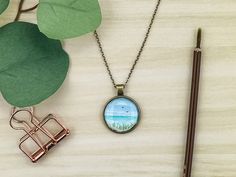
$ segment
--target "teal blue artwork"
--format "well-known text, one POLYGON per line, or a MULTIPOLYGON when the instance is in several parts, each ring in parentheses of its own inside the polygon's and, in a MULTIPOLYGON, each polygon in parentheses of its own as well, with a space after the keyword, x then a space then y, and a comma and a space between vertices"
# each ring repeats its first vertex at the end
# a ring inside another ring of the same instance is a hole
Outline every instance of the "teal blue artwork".
POLYGON ((140 115, 139 109, 136 103, 132 100, 126 97, 118 97, 113 99, 106 105, 104 112, 104 119, 107 126, 113 131, 117 133, 125 133, 135 128, 139 121, 139 113, 140 115))

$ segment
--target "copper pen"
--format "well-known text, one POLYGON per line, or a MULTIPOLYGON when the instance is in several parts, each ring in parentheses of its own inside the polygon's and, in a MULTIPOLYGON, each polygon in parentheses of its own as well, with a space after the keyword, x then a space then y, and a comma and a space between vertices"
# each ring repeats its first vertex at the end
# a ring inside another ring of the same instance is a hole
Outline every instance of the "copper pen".
POLYGON ((185 156, 184 167, 183 177, 191 177, 192 164, 193 158, 194 147, 195 135, 196 124, 197 112, 198 99, 199 87, 200 76, 201 60, 201 53, 202 55, 201 48, 201 29, 198 29, 197 42, 196 49, 195 47, 193 61, 192 78, 191 89, 190 104, 189 109, 188 126, 187 135, 185 156))

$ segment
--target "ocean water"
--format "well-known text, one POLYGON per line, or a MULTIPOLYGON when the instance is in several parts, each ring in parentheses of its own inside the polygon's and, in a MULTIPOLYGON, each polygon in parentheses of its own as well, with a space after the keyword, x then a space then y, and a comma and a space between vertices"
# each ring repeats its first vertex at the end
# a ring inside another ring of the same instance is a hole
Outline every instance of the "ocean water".
POLYGON ((129 124, 135 124, 137 122, 138 118, 137 116, 106 116, 105 114, 105 117, 106 121, 112 124, 113 123, 129 124))

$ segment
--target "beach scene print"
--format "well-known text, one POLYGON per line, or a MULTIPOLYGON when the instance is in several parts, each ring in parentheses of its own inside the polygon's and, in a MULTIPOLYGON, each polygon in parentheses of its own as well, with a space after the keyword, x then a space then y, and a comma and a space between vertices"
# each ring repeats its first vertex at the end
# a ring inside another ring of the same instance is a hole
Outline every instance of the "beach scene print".
POLYGON ((119 133, 126 132, 133 128, 138 122, 139 117, 139 113, 137 105, 131 100, 125 97, 118 97, 109 102, 104 111, 104 118, 107 125, 110 129, 114 131, 119 133))

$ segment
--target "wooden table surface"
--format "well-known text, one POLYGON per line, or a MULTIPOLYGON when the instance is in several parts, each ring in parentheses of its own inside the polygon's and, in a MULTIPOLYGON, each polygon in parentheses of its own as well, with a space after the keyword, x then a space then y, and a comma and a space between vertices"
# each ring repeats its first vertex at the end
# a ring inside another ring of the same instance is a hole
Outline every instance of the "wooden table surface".
MULTIPOLYGON (((70 55, 71 62, 69 74, 62 88, 54 95, 36 107, 36 115, 43 116, 49 113, 55 113, 62 117, 71 131, 71 135, 36 164, 32 164, 18 149, 18 141, 22 134, 9 128, 9 114, 11 107, 1 96, 0 101, 0 172, 3 177, 140 177, 180 177, 182 173, 186 133, 192 62, 192 50, 195 44, 196 29, 200 26, 203 30, 203 60, 197 128, 196 144, 193 167, 193 177, 236 177, 236 0, 163 0, 151 34, 141 60, 126 90, 126 94, 134 98, 139 104, 142 110, 142 120, 140 125, 134 132, 124 135, 118 135, 110 132, 105 126, 101 117, 105 102, 116 94, 109 79, 92 34, 64 41, 64 48, 70 55)), ((98 30, 114 74, 117 81, 122 82, 126 76, 139 48, 155 4, 157 0, 100 0, 101 7, 103 12, 103 21, 98 30)), ((9 9, 0 17, 0 24, 4 25, 14 19, 19 0, 12 0, 9 9)), ((30 22, 36 22, 35 12, 31 12, 22 16, 22 20, 30 22)), ((33 0, 26 0, 25 7, 30 7, 37 2, 33 0)))

